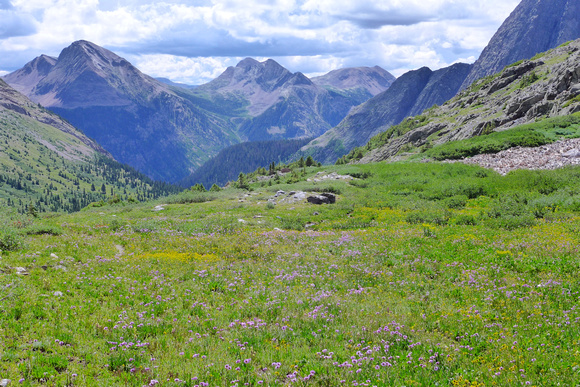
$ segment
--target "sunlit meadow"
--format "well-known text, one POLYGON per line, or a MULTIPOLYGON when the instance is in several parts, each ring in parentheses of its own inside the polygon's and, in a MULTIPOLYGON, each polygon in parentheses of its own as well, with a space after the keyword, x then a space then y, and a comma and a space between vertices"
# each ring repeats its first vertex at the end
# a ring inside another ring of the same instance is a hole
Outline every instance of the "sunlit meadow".
MULTIPOLYGON (((554 172, 517 172, 504 177, 477 167, 458 165, 397 164, 333 167, 323 169, 366 177, 324 184, 322 188, 339 193, 336 205, 316 206, 304 203, 266 205, 277 190, 310 190, 323 184, 300 182, 292 186, 255 184, 252 191, 229 190, 210 196, 205 203, 182 203, 177 196, 158 203, 108 205, 86 209, 73 215, 51 214, 36 218, 6 214, 5 229, 11 221, 18 246, 0 255, 0 378, 11 379, 11 385, 94 386, 289 386, 528 386, 577 385, 580 378, 580 321, 579 294, 580 168, 554 172), (158 204, 164 204, 162 211, 152 211, 158 204)), ((309 176, 322 169, 310 168, 309 176)))

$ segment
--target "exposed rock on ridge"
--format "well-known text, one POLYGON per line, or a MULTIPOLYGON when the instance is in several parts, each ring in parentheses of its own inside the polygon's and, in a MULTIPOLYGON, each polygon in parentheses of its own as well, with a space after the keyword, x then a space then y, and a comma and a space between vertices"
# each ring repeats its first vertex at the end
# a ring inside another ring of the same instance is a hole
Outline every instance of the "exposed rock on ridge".
POLYGON ((334 70, 325 75, 312 78, 312 80, 316 85, 333 87, 340 90, 359 89, 363 89, 373 97, 388 89, 396 78, 387 71, 378 66, 375 66, 371 68, 367 67, 347 68, 334 70))

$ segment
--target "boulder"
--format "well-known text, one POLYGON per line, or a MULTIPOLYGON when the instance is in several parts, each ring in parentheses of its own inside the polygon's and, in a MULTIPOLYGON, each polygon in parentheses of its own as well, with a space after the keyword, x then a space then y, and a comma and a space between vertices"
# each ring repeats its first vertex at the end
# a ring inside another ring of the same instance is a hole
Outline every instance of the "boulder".
POLYGON ((317 195, 313 195, 308 197, 307 200, 309 203, 314 204, 320 205, 321 204, 332 204, 336 202, 336 197, 334 194, 328 193, 322 193, 324 194, 317 195))

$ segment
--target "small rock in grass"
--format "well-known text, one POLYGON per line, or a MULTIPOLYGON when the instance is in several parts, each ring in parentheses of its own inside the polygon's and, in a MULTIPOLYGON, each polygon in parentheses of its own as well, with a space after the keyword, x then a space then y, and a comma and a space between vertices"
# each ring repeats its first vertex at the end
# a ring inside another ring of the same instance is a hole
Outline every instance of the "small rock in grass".
POLYGON ((0 382, 0 387, 4 387, 8 386, 11 380, 9 379, 1 379, 0 382))
POLYGON ((52 294, 56 297, 62 297, 63 295, 64 294, 60 291, 56 291, 52 294))
POLYGON ((21 267, 15 267, 16 274, 21 275, 27 275, 29 274, 25 268, 21 267))
POLYGON ((55 265, 54 268, 57 269, 64 271, 67 271, 68 270, 65 266, 61 265, 55 265))
POLYGON ((247 222, 243 219, 238 219, 238 222, 241 223, 245 223, 247 222))
POLYGON ((56 259, 58 259, 58 257, 55 253, 51 253, 50 257, 56 259))

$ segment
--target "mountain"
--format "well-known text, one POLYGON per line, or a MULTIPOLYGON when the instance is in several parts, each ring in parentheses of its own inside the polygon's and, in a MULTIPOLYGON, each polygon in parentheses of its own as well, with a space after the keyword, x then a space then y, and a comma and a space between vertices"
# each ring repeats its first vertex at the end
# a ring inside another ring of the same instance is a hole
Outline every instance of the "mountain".
POLYGON ((400 123, 406 117, 418 114, 436 104, 440 104, 455 96, 471 67, 466 64, 456 64, 449 67, 434 71, 426 67, 405 73, 393 82, 389 89, 369 100, 355 109, 336 127, 330 130, 301 149, 301 154, 312 155, 315 159, 325 163, 332 163, 355 147, 365 144, 371 137, 393 125, 400 123))
POLYGON ((239 173, 250 173, 261 167, 268 168, 271 162, 278 164, 281 162, 286 162, 288 158, 296 152, 310 140, 308 139, 296 139, 292 140, 280 140, 249 142, 233 145, 220 151, 217 155, 205 163, 191 175, 179 183, 184 187, 190 187, 196 184, 203 184, 208 189, 214 184, 222 186, 231 181, 237 180, 239 173))
POLYGON ((558 46, 565 42, 580 38, 580 2, 576 0, 523 0, 501 26, 475 63, 462 88, 466 88, 477 79, 494 74, 502 70, 505 66, 523 59, 530 59, 535 55, 558 46))
POLYGON ((178 191, 177 187, 155 182, 129 167, 119 164, 98 144, 73 127, 67 122, 55 114, 39 106, 0 79, 0 198, 5 199, 8 205, 24 212, 31 204, 39 211, 76 211, 92 202, 110 199, 116 195, 121 199, 135 198, 141 200, 154 198, 178 191))
POLYGON ((24 93, 32 100, 58 113, 99 143, 119 161, 131 165, 154 179, 173 182, 184 178, 211 156, 226 146, 239 142, 239 137, 235 134, 234 127, 226 118, 201 108, 193 101, 180 95, 176 90, 184 90, 170 87, 142 73, 127 61, 108 50, 86 41, 78 41, 63 50, 57 59, 43 56, 34 60, 21 69, 3 78, 16 89, 24 93))
POLYGON ((229 105, 233 107, 232 120, 238 124, 240 136, 246 140, 253 141, 315 137, 325 132, 345 117, 351 108, 367 100, 371 95, 363 88, 351 88, 346 90, 318 85, 301 73, 293 73, 271 59, 261 62, 247 57, 234 67, 229 67, 216 79, 195 89, 193 93, 198 96, 208 98, 216 105, 229 105))
POLYGON ((373 97, 389 88, 396 78, 387 71, 378 66, 372 67, 368 67, 346 68, 334 70, 325 75, 312 78, 313 83, 319 86, 335 88, 341 90, 350 90, 363 89, 369 94, 369 98, 373 97))
POLYGON ((443 105, 424 112, 422 116, 409 118, 372 138, 365 146, 352 150, 341 162, 349 162, 358 161, 362 163, 399 159, 409 152, 417 153, 430 147, 452 141, 465 139, 493 132, 506 130, 522 124, 532 123, 550 117, 566 116, 580 112, 580 39, 535 56, 533 60, 513 63, 498 74, 481 79, 443 105))

